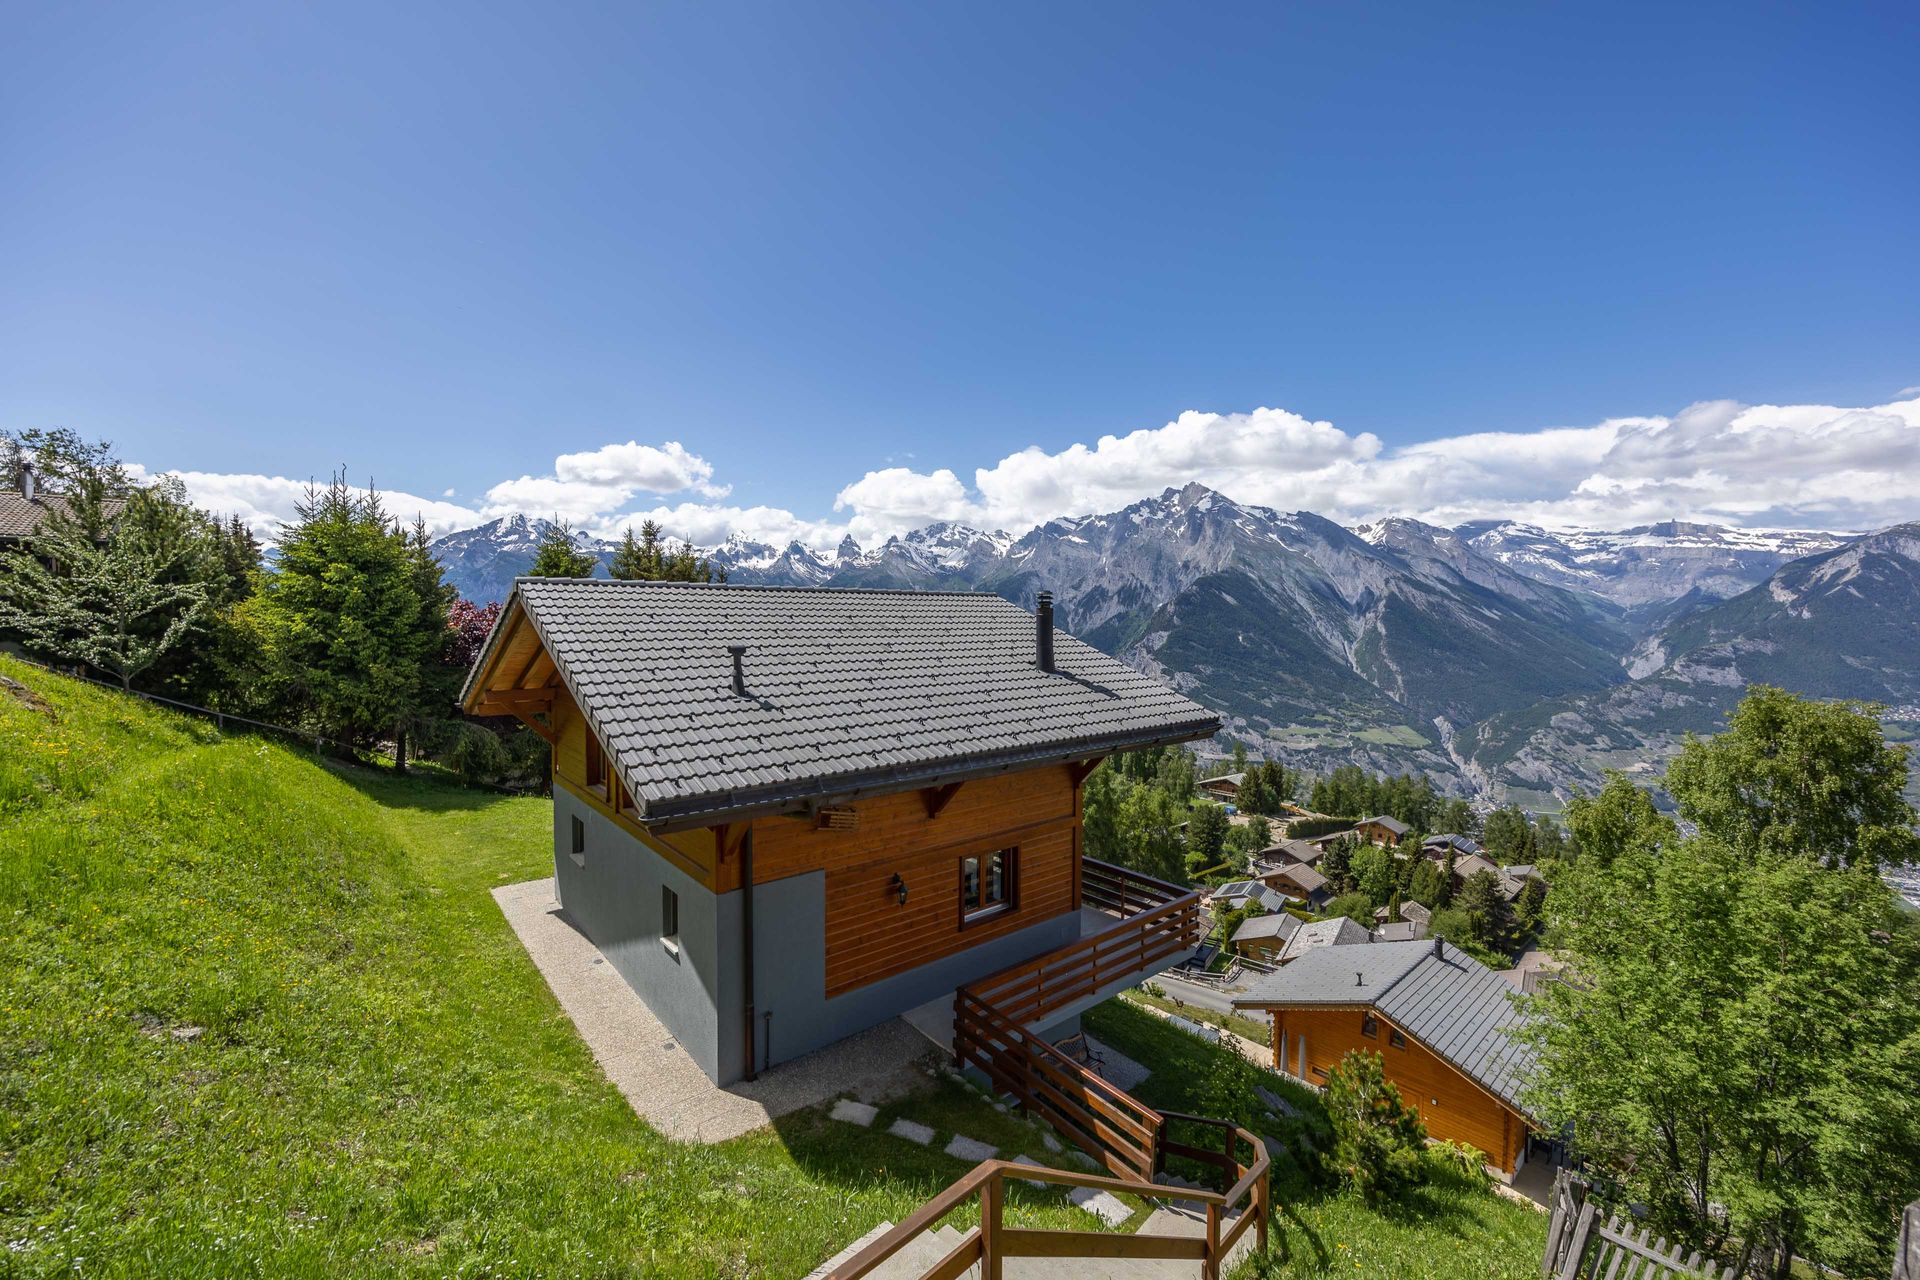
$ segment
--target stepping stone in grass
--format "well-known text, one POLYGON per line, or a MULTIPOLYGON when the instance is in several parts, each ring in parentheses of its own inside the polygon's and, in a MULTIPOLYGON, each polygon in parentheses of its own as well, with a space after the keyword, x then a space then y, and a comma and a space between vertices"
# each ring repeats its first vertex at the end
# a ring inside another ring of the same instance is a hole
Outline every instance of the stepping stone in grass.
POLYGON ((963 1160, 975 1163, 993 1158, 998 1152, 998 1147, 961 1135, 956 1135, 944 1148, 945 1154, 963 1160))
POLYGON ((835 1103, 830 1113, 831 1118, 864 1127, 871 1127, 877 1117, 877 1108, 849 1099, 841 1099, 835 1103))
POLYGON ((897 1118, 886 1132, 923 1146, 929 1145, 936 1132, 931 1128, 904 1118, 897 1118))
POLYGON ((1043 1144, 1047 1150, 1053 1153, 1060 1153, 1063 1149, 1062 1145, 1052 1132, 1043 1132, 1041 1136, 1043 1144))
POLYGON ((1104 1190, 1083 1187, 1073 1189, 1068 1196, 1071 1203, 1098 1216, 1110 1226, 1116 1226, 1130 1217, 1133 1211, 1115 1196, 1104 1190))
POLYGON ((1072 1149, 1067 1152, 1068 1157, 1078 1162, 1087 1168, 1096 1170, 1100 1168, 1099 1162, 1084 1150, 1072 1149))
MULTIPOLYGON (((1040 1162, 1023 1154, 1013 1157, 1013 1163, 1041 1169, 1048 1168, 1040 1162)), ((1034 1179, 1021 1179, 1030 1185, 1041 1188, 1057 1185, 1034 1179)))

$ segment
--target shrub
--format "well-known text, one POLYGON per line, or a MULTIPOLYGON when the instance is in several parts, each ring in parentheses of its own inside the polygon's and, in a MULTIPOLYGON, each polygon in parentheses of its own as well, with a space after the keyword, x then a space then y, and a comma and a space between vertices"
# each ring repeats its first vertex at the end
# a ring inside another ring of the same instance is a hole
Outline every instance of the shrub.
POLYGON ((1476 1185, 1484 1185, 1491 1180, 1486 1168, 1486 1154, 1470 1144, 1453 1140, 1444 1140, 1433 1143, 1428 1149, 1428 1158, 1436 1165, 1460 1176, 1476 1185))
POLYGON ((1368 1203, 1421 1181, 1425 1171, 1423 1158, 1426 1132, 1417 1114, 1406 1105, 1397 1087, 1385 1077, 1382 1055, 1357 1049, 1346 1054, 1329 1075, 1323 1096, 1333 1131, 1332 1163, 1337 1172, 1360 1192, 1368 1203))

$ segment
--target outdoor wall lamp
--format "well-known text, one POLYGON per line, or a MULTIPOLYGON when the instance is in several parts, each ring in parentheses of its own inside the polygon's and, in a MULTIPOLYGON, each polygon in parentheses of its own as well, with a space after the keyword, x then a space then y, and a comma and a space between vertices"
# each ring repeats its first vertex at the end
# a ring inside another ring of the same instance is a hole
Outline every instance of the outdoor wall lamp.
POLYGON ((903 907, 907 904, 909 891, 906 883, 899 873, 895 873, 892 878, 891 886, 897 894, 898 904, 903 907))

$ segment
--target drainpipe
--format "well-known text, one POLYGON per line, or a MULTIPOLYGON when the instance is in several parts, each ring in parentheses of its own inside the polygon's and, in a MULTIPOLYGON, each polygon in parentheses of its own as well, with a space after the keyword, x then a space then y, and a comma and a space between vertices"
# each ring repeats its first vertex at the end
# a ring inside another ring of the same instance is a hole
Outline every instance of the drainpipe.
POLYGON ((757 1079, 755 1044, 755 993, 753 912, 754 896, 754 836, 750 823, 742 841, 741 861, 742 885, 742 964, 744 1000, 743 1028, 744 1032, 745 1080, 750 1081, 757 1079))

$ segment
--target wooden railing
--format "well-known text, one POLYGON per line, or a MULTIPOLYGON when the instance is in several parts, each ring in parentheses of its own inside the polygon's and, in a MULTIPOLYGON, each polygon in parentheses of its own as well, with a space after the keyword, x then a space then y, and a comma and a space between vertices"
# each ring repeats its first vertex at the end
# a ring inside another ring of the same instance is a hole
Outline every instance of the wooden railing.
POLYGON ((1126 917, 1194 895, 1194 890, 1173 884, 1124 867, 1084 857, 1081 868, 1082 900, 1085 905, 1126 917))
POLYGON ((978 1199, 979 1224, 931 1268, 922 1273, 920 1280, 955 1280, 977 1265, 981 1280, 1000 1280, 1004 1259, 1022 1257, 1179 1259, 1200 1261, 1205 1280, 1218 1280, 1226 1257, 1249 1229, 1255 1231, 1257 1248, 1266 1249, 1270 1209, 1267 1153, 1263 1143, 1247 1130, 1232 1128, 1228 1148, 1243 1142, 1251 1153, 1249 1164, 1240 1165, 1232 1154, 1207 1153, 1227 1160, 1237 1177, 1225 1193, 1155 1185, 997 1160, 983 1162, 830 1273, 829 1280, 859 1280, 970 1200, 978 1199), (1005 1191, 1009 1178, 1201 1204, 1205 1210, 1204 1233, 1198 1237, 1023 1229, 1004 1224, 1005 1191))
POLYGON ((993 1006, 964 989, 956 994, 954 1049, 959 1065, 976 1067, 985 1074, 996 1092, 1005 1092, 1115 1174, 1150 1182, 1160 1162, 1160 1138, 1165 1122, 1161 1114, 1072 1060, 1021 1024, 1010 1019, 993 1006))
POLYGON ((1105 930, 969 984, 964 991, 994 1006, 1002 1015, 1021 1023, 1036 1023, 1114 983, 1143 973, 1160 961, 1198 946, 1201 916, 1198 892, 1188 891, 1176 899, 1149 908, 1105 930))

